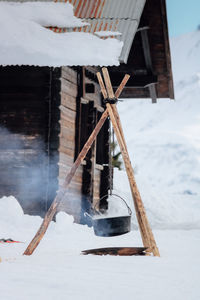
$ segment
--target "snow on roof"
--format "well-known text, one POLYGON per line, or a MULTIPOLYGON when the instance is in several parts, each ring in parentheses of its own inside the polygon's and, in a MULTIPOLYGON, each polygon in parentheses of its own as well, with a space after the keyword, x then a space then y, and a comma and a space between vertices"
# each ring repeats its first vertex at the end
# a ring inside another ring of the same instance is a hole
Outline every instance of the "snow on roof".
POLYGON ((100 37, 103 37, 116 36, 122 35, 122 33, 117 31, 97 31, 95 32, 94 33, 94 34, 100 37))
POLYGON ((58 34, 46 28, 51 26, 68 28, 69 27, 78 27, 83 26, 87 23, 84 23, 73 15, 73 6, 68 3, 36 2, 17 3, 11 2, 0 2, 0 42, 0 65, 28 65, 49 66, 58 67, 56 66, 89 65, 119 65, 119 57, 122 49, 123 43, 115 39, 109 39, 103 40, 89 33, 79 32, 67 32, 58 34))

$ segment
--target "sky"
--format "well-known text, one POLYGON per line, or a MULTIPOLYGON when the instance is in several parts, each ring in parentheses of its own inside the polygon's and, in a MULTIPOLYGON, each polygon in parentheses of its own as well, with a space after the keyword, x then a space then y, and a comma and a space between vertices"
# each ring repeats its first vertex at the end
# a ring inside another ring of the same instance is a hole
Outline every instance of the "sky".
POLYGON ((167 0, 168 23, 169 29, 169 35, 172 36, 182 35, 182 34, 196 30, 198 25, 200 24, 200 0, 167 0))

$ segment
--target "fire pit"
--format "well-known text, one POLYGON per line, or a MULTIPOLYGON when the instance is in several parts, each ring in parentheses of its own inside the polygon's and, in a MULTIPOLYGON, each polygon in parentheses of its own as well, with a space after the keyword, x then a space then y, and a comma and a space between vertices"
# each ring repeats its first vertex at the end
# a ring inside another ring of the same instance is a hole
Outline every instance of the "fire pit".
POLYGON ((96 249, 84 250, 82 252, 83 255, 93 254, 94 255, 109 255, 118 256, 116 255, 123 256, 127 256, 140 255, 144 255, 146 254, 145 251, 147 248, 141 247, 112 247, 110 248, 100 248, 96 249))

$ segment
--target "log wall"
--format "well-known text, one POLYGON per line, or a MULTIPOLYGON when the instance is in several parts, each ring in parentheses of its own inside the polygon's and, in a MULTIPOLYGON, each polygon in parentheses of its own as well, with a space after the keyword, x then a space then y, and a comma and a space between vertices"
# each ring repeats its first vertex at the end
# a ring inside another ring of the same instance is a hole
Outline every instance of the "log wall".
MULTIPOLYGON (((96 70, 92 68, 74 68, 65 67, 56 69, 25 66, 21 67, 0 67, 0 197, 12 195, 17 198, 26 213, 44 215, 50 205, 70 168, 94 128, 104 109, 102 104, 99 87, 96 77, 96 70)), ((108 186, 107 169, 104 165, 108 163, 108 122, 107 120, 96 141, 76 173, 69 187, 68 194, 65 200, 60 206, 60 210, 64 210, 75 217, 76 222, 82 222, 83 211, 89 209, 91 205, 98 205, 99 198, 107 193, 108 186)), ((106 203, 104 200, 104 208, 106 203)))
POLYGON ((58 187, 57 181, 58 171, 57 165, 58 131, 59 133, 58 119, 60 118, 58 109, 59 103, 59 97, 57 97, 59 88, 59 82, 57 79, 57 72, 49 68, 28 67, 25 66, 21 67, 1 67, 0 70, 0 197, 13 195, 17 198, 26 213, 43 215, 49 206, 55 195, 58 187))
MULTIPOLYGON (((68 67, 63 67, 61 74, 61 87, 60 126, 61 129, 60 134, 59 161, 59 185, 61 186, 66 175, 69 171, 74 161, 75 154, 76 138, 76 126, 77 108, 78 86, 78 72, 68 67)), ((74 216, 76 222, 80 221, 81 208, 82 194, 82 166, 80 166, 77 171, 69 187, 66 199, 62 202, 60 206, 60 210, 63 210, 70 214, 74 216)))

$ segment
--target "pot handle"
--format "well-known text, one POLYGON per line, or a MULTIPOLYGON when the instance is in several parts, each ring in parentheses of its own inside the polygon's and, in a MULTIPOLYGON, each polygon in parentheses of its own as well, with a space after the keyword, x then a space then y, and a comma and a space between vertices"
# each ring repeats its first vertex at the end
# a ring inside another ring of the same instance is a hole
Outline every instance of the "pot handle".
MULTIPOLYGON (((128 212, 131 217, 132 214, 132 210, 131 209, 126 202, 122 197, 116 194, 111 194, 119 198, 126 204, 128 211, 128 212)), ((99 202, 103 199, 109 196, 106 195, 104 196, 101 198, 100 198, 99 202)), ((94 208, 95 210, 95 208, 98 203, 97 202, 94 208)))

